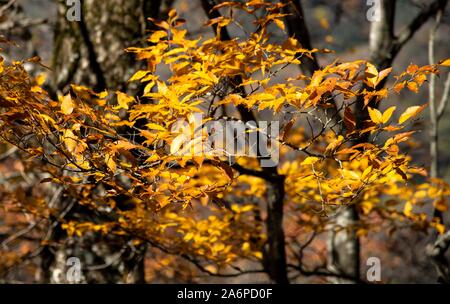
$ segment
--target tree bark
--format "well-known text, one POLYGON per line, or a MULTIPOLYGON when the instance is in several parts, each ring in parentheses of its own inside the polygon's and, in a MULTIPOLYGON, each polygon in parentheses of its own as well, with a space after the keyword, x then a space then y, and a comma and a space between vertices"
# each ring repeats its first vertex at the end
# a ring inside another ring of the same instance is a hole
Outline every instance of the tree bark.
MULTIPOLYGON (((106 89, 128 91, 127 81, 137 69, 137 63, 132 56, 124 52, 125 47, 144 45, 148 27, 147 17, 158 17, 161 0, 110 0, 106 1, 82 0, 81 20, 72 22, 66 18, 67 7, 65 1, 58 1, 58 14, 54 39, 53 68, 53 83, 55 91, 66 94, 72 83, 86 86, 98 91, 106 89)), ((132 240, 112 235, 102 235, 92 232, 80 237, 68 238, 58 223, 51 231, 50 244, 43 249, 42 259, 43 277, 46 282, 59 283, 68 283, 66 276, 68 265, 65 264, 70 256, 80 258, 82 268, 81 283, 144 283, 144 257, 146 249, 145 245, 133 245, 132 240)), ((64 216, 68 219, 99 221, 105 220, 89 209, 76 205, 64 216)), ((59 208, 63 208, 65 202, 61 199, 59 208)))
MULTIPOLYGON (((343 209, 337 216, 337 224, 330 233, 328 241, 329 247, 329 266, 331 270, 340 273, 353 277, 357 280, 361 279, 360 266, 360 241, 354 228, 359 218, 358 215, 357 203, 343 209)), ((380 70, 386 68, 391 65, 394 55, 392 52, 394 37, 394 24, 396 0, 380 0, 379 20, 373 21, 371 25, 369 39, 370 61, 380 70)), ((355 113, 358 127, 362 127, 362 122, 366 120, 368 116, 367 111, 363 106, 364 102, 360 99, 355 106, 355 113)), ((335 279, 341 283, 349 283, 354 282, 349 280, 335 279)), ((367 141, 368 137, 358 138, 357 143, 367 141)))
POLYGON ((82 4, 81 20, 77 22, 69 22, 66 17, 67 7, 64 0, 58 2, 58 15, 55 33, 53 58, 54 80, 55 87, 61 91, 67 90, 69 83, 82 84, 99 90, 108 89, 120 90, 125 88, 126 82, 136 70, 136 62, 132 55, 124 52, 125 47, 143 44, 149 24, 145 19, 157 16, 162 0, 147 1, 143 0, 112 0, 106 1, 84 0, 82 4))
POLYGON ((267 217, 266 224, 268 243, 268 249, 265 255, 265 267, 271 279, 278 284, 288 284, 289 282, 287 267, 285 243, 285 235, 283 226, 284 204, 284 194, 285 196, 284 179, 282 176, 278 175, 276 167, 274 168, 263 168, 264 171, 271 175, 274 174, 278 177, 272 181, 267 181, 267 217))
MULTIPOLYGON (((440 178, 439 169, 439 122, 444 112, 449 98, 450 82, 450 73, 448 73, 441 99, 438 101, 436 97, 436 75, 430 74, 429 87, 430 124, 429 136, 430 138, 430 178, 440 178)), ((443 235, 438 235, 435 231, 436 240, 433 244, 429 244, 426 249, 426 253, 432 260, 435 266, 438 277, 438 282, 450 284, 450 265, 445 255, 450 243, 450 236, 449 232, 443 235)), ((439 10, 436 16, 436 21, 430 32, 428 47, 428 59, 430 65, 436 64, 434 52, 434 45, 435 39, 443 14, 443 10, 439 10)), ((435 207, 433 213, 433 217, 438 219, 440 224, 444 224, 444 217, 442 212, 435 207)))
MULTIPOLYGON (((360 277, 359 273, 360 257, 360 246, 359 239, 351 228, 356 222, 358 218, 357 210, 354 206, 350 206, 340 212, 337 217, 337 222, 328 236, 328 267, 333 273, 340 274, 349 277, 355 277, 355 281, 360 277)), ((288 14, 285 19, 289 35, 295 37, 305 49, 312 49, 313 47, 310 37, 309 30, 305 20, 303 7, 300 0, 282 0, 287 4, 284 8, 284 12, 288 14)), ((321 68, 314 53, 312 58, 303 58, 300 67, 304 73, 310 76, 316 71, 321 68)), ((351 282, 351 280, 335 278, 340 282, 351 282)), ((332 113, 333 117, 339 118, 339 114, 335 115, 332 113)), ((337 106, 333 105, 336 112, 337 106)))

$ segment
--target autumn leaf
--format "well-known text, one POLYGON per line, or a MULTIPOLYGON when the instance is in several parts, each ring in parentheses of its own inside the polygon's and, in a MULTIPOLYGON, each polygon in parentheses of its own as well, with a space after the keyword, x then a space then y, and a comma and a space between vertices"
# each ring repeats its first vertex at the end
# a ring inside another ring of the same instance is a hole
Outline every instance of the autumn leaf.
POLYGON ((134 149, 140 147, 128 141, 122 140, 118 140, 114 145, 114 149, 119 150, 129 150, 134 149))
POLYGON ((108 153, 105 157, 105 162, 107 166, 112 173, 115 173, 117 168, 116 165, 116 164, 113 158, 113 155, 108 153))
POLYGON ((64 114, 68 115, 72 113, 74 109, 75 105, 69 93, 63 97, 60 97, 59 99, 61 103, 60 108, 61 106, 61 112, 64 114))
POLYGON ((146 76, 149 72, 149 71, 140 70, 138 71, 131 77, 129 81, 131 82, 134 81, 139 80, 146 76))
POLYGON ((167 32, 166 31, 158 30, 160 31, 156 31, 150 36, 149 41, 153 43, 157 43, 163 38, 167 36, 167 32))
POLYGON ((450 58, 447 59, 443 60, 442 59, 439 63, 439 65, 444 66, 450 66, 450 58))
POLYGON ((118 105, 114 107, 115 110, 124 109, 129 109, 129 104, 134 103, 135 101, 134 97, 132 97, 126 94, 119 91, 116 91, 118 105))
POLYGON ((377 84, 378 72, 377 68, 372 64, 368 62, 366 64, 365 74, 366 80, 365 79, 366 84, 372 88, 375 88, 377 84))
POLYGON ((344 137, 341 135, 339 135, 337 139, 329 144, 328 145, 325 150, 326 154, 329 154, 334 153, 335 150, 341 145, 344 140, 344 137))
POLYGON ((379 110, 369 107, 368 106, 368 110, 370 118, 375 124, 381 124, 382 122, 382 114, 379 110))
POLYGON ((347 133, 352 133, 356 128, 356 120, 352 111, 350 107, 347 106, 344 111, 344 123, 346 127, 347 133))
POLYGON ((376 85, 377 85, 385 78, 391 73, 392 69, 392 67, 388 68, 387 68, 381 71, 380 72, 377 77, 376 85))
POLYGON ((413 207, 412 203, 409 201, 405 203, 403 211, 404 214, 409 217, 412 215, 413 207))
POLYGON ((441 212, 446 212, 448 209, 447 203, 445 199, 443 198, 439 198, 433 202, 434 207, 441 212))
POLYGON ((396 108, 395 106, 392 106, 388 108, 383 114, 381 119, 382 123, 387 123, 391 117, 396 108))
POLYGON ((412 81, 407 83, 407 88, 411 91, 415 93, 418 93, 419 92, 418 85, 416 82, 412 81))
POLYGON ((69 152, 74 152, 77 146, 77 138, 75 135, 70 129, 66 129, 64 132, 63 137, 63 141, 66 147, 69 152))
POLYGON ((401 115, 398 122, 399 124, 403 124, 406 121, 420 113, 427 105, 428 104, 425 104, 421 106, 412 106, 407 108, 401 115))
POLYGON ((301 164, 302 165, 312 165, 319 161, 320 159, 318 157, 310 156, 306 158, 301 164))
POLYGON ((398 95, 403 88, 404 88, 405 84, 405 82, 401 82, 397 84, 394 87, 395 92, 396 92, 398 95))
POLYGON ((35 79, 36 84, 37 86, 41 86, 45 83, 46 79, 46 75, 42 73, 38 75, 35 79))
POLYGON ((153 123, 150 123, 146 124, 146 128, 147 127, 150 129, 161 131, 166 131, 166 130, 163 126, 153 123))
POLYGON ((415 64, 410 64, 407 68, 406 72, 409 74, 414 74, 417 70, 418 72, 419 67, 415 64))
POLYGON ((278 27, 282 30, 284 31, 285 29, 285 25, 283 21, 279 19, 273 19, 273 21, 277 26, 278 27))
POLYGON ((233 168, 232 170, 231 166, 224 162, 218 162, 218 164, 224 171, 230 179, 233 179, 234 177, 233 168))
POLYGON ((371 166, 370 166, 366 168, 363 172, 361 176, 361 180, 365 180, 368 175, 372 172, 373 167, 371 166))

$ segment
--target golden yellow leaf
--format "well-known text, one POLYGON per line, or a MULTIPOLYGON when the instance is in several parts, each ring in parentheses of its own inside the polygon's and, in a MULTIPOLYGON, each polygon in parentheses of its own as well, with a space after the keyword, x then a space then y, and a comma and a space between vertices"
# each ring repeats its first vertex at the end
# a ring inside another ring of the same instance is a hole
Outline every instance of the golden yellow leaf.
POLYGON ((389 75, 392 70, 392 67, 385 69, 379 72, 378 76, 377 77, 376 85, 377 85, 385 78, 389 75))
POLYGON ((132 81, 139 80, 146 76, 149 72, 149 71, 140 70, 138 71, 131 77, 129 81, 132 81))
POLYGON ((412 215, 413 206, 411 202, 407 201, 409 202, 406 202, 404 207, 403 212, 407 217, 408 215, 408 217, 412 215))
POLYGON ((38 75, 35 80, 36 84, 36 85, 40 86, 45 83, 46 79, 46 75, 42 73, 38 75))
POLYGON ((318 160, 319 162, 319 158, 317 157, 309 156, 311 157, 307 157, 301 164, 302 165, 310 165, 315 164, 318 160))
POLYGON ((114 160, 112 155, 110 154, 106 154, 105 161, 106 164, 109 169, 114 173, 116 172, 116 164, 114 160))
POLYGON ((69 152, 74 152, 76 148, 77 144, 77 139, 73 132, 70 129, 66 129, 63 134, 63 141, 66 147, 69 152))
POLYGON ((361 180, 365 180, 365 179, 372 171, 373 167, 371 166, 370 166, 366 168, 363 172, 361 176, 361 180))
POLYGON ((118 140, 114 147, 116 149, 129 150, 139 147, 134 144, 130 142, 123 140, 118 140))
POLYGON ((109 91, 105 90, 101 92, 96 95, 101 99, 103 99, 107 97, 108 96, 108 92, 109 91))
POLYGON ((274 19, 273 21, 277 26, 278 27, 282 30, 284 31, 285 29, 285 25, 283 21, 279 19, 274 19))
POLYGON ((436 222, 435 227, 439 234, 443 234, 445 231, 445 225, 444 225, 440 223, 437 223, 436 222))
POLYGON ((341 135, 339 135, 337 139, 329 144, 328 145, 326 148, 326 153, 334 152, 342 143, 344 139, 345 138, 341 135))
POLYGON ((389 107, 383 114, 381 119, 382 123, 387 123, 391 117, 396 108, 395 106, 391 106, 393 107, 389 107))
POLYGON ((368 62, 366 64, 365 75, 366 79, 365 80, 367 85, 373 88, 375 88, 376 84, 377 84, 378 72, 377 68, 372 64, 368 62))
POLYGON ((75 105, 70 95, 71 94, 68 94, 64 96, 59 98, 61 103, 61 112, 64 114, 68 115, 72 113, 75 106, 75 105))
POLYGON ((397 94, 399 94, 402 89, 404 88, 405 84, 405 82, 403 82, 396 84, 394 87, 394 89, 397 94))
POLYGON ((248 242, 244 242, 242 245, 242 251, 245 252, 249 252, 251 248, 250 243, 248 242))
POLYGON ((368 110, 370 118, 375 124, 381 124, 382 122, 382 116, 381 112, 376 109, 369 107, 368 106, 368 110))
POLYGON ((135 100, 134 97, 128 95, 119 91, 116 91, 118 105, 114 107, 115 110, 124 109, 129 109, 129 104, 130 104, 136 101, 135 100))
POLYGON ((150 36, 149 41, 153 43, 157 43, 163 38, 167 36, 167 32, 166 31, 158 30, 160 31, 156 31, 150 36))
POLYGON ((439 65, 444 66, 450 66, 450 58, 443 60, 439 62, 439 65))
POLYGON ((161 131, 165 131, 167 130, 163 127, 157 124, 153 123, 150 123, 146 124, 146 127, 149 127, 147 128, 161 131))
POLYGON ((412 106, 407 108, 399 118, 399 119, 398 123, 401 124, 403 123, 412 117, 416 116, 418 114, 425 108, 427 104, 425 104, 421 106, 412 106))

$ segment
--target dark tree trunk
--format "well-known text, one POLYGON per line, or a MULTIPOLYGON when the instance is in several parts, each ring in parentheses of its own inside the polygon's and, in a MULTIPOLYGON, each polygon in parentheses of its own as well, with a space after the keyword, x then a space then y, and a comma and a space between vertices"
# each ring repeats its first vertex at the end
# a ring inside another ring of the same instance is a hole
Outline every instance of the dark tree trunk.
POLYGON ((82 4, 81 21, 69 22, 66 17, 67 7, 64 1, 59 1, 58 8, 58 15, 55 36, 54 51, 53 55, 54 83, 57 88, 62 91, 66 90, 70 83, 81 84, 101 90, 108 88, 116 90, 124 88, 125 83, 136 70, 136 63, 133 56, 124 52, 124 48, 135 45, 143 45, 147 30, 150 23, 145 19, 157 16, 162 0, 110 0, 106 1, 84 0, 82 4))
MULTIPOLYGON (((55 91, 66 93, 72 83, 84 85, 99 91, 106 89, 127 91, 126 83, 133 73, 138 69, 138 65, 133 57, 123 51, 129 46, 144 45, 148 27, 147 17, 158 17, 161 0, 110 0, 106 1, 82 0, 81 20, 72 22, 67 20, 66 15, 68 8, 65 1, 58 1, 58 14, 54 40, 53 69, 55 91)), ((43 279, 47 282, 66 283, 67 261, 68 257, 75 257, 80 259, 82 270, 81 282, 94 283, 144 283, 144 257, 146 249, 145 245, 133 245, 132 240, 112 235, 101 235, 93 232, 79 237, 69 238, 57 224, 52 230, 50 244, 44 248, 42 256, 43 279)), ((73 208, 65 215, 66 219, 102 222, 101 216, 75 203, 73 208)), ((69 197, 59 201, 59 208, 64 209, 69 197)))
POLYGON ((272 281, 276 282, 278 284, 288 284, 289 282, 287 267, 285 244, 285 235, 283 225, 283 221, 284 209, 283 211, 285 193, 284 182, 284 178, 277 174, 277 168, 263 168, 264 171, 273 176, 278 177, 273 180, 267 182, 267 218, 266 223, 268 247, 265 256, 265 267, 272 281))

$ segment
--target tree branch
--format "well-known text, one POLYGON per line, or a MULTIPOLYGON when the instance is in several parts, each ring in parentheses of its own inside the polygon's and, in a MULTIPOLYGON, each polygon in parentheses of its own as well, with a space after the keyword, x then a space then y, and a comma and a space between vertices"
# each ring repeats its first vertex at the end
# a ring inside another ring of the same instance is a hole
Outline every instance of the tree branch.
POLYGON ((447 78, 445 83, 444 88, 443 94, 440 101, 439 106, 437 110, 437 119, 440 120, 443 115, 445 111, 446 106, 447 106, 450 94, 450 71, 447 75, 447 78))
POLYGON ((429 18, 435 15, 440 10, 444 11, 448 1, 446 0, 436 0, 425 8, 412 20, 410 24, 405 27, 400 33, 397 38, 395 42, 395 46, 394 51, 396 54, 402 48, 421 27, 421 26, 427 22, 429 18))

